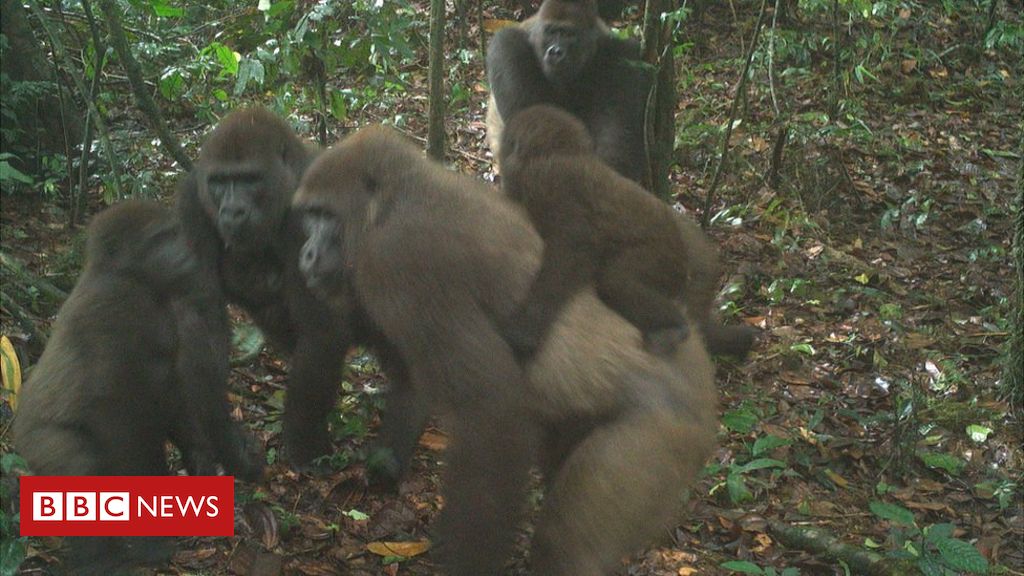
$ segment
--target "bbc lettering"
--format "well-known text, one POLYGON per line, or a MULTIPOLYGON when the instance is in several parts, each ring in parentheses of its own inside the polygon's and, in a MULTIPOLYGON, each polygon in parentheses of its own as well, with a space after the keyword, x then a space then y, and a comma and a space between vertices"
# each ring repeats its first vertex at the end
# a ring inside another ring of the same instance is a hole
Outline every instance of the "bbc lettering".
POLYGON ((33 494, 33 505, 32 518, 36 521, 129 521, 129 492, 38 492, 33 494))
POLYGON ((60 477, 22 476, 21 481, 21 536, 229 536, 234 534, 234 486, 232 477, 164 476, 160 477, 60 477))
MULTIPOLYGON (((126 492, 38 492, 33 495, 33 521, 130 521, 130 495, 126 492)), ((176 496, 161 496, 148 499, 142 497, 136 498, 136 517, 173 518, 204 515, 210 519, 219 515, 218 496, 201 497, 198 500, 190 496, 183 499, 176 496)))

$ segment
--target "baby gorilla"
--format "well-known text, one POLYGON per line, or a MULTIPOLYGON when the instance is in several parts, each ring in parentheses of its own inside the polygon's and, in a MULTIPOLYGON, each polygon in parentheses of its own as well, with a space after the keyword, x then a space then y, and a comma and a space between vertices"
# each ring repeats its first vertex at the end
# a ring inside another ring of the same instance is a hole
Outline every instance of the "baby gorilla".
MULTIPOLYGON (((16 448, 37 475, 167 475, 166 440, 179 447, 191 474, 215 474, 218 462, 231 473, 251 478, 259 474, 261 466, 247 448, 241 429, 230 419, 226 396, 227 359, 199 352, 204 334, 190 330, 199 324, 193 304, 201 270, 172 212, 154 203, 124 202, 96 216, 88 231, 85 268, 70 296, 60 310, 53 335, 24 388, 13 431, 16 448)), ((129 565, 162 561, 171 551, 167 539, 82 537, 70 539, 72 572, 76 574, 104 574, 129 565)))
POLYGON ((503 189, 508 196, 525 207, 545 246, 541 268, 525 299, 504 327, 504 335, 519 355, 530 355, 538 348, 564 304, 582 288, 593 283, 603 301, 639 329, 649 352, 670 355, 690 331, 678 305, 688 283, 688 251, 679 232, 674 211, 634 182, 622 176, 598 158, 585 125, 569 113, 550 105, 537 105, 514 115, 504 130, 502 146, 503 189))

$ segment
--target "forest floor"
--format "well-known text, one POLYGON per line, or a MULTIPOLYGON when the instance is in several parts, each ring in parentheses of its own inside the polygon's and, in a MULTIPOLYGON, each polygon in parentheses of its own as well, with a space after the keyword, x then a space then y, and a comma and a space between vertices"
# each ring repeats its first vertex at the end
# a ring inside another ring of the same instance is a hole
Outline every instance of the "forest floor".
MULTIPOLYGON (((735 131, 710 233, 720 246, 729 273, 723 298, 731 322, 746 322, 763 330, 755 352, 742 364, 719 361, 722 425, 719 447, 687 503, 687 514, 650 549, 624 561, 622 572, 637 576, 750 573, 779 574, 857 574, 841 562, 781 540, 780 526, 821 528, 852 547, 884 554, 902 549, 944 558, 918 531, 943 531, 972 544, 1000 574, 1024 575, 1024 463, 1022 423, 998 397, 1012 297, 1012 203, 1021 179, 1022 64, 1010 55, 963 48, 980 42, 966 19, 934 18, 928 23, 927 43, 962 47, 947 56, 920 62, 894 55, 871 82, 847 84, 847 108, 829 132, 817 119, 832 81, 829 51, 811 55, 804 79, 776 95, 793 121, 777 190, 764 184, 775 131, 767 74, 757 67, 735 131)), ((301 476, 275 461, 288 364, 270 349, 232 371, 234 412, 266 442, 270 466, 262 483, 238 487, 237 537, 182 539, 172 566, 158 574, 351 575, 436 573, 426 541, 440 505, 438 474, 447 436, 433 427, 423 436, 412 473, 395 496, 365 487, 360 451, 373 432, 380 387, 387 384, 371 357, 356 349, 344 377, 345 394, 332 422, 337 450, 327 473, 301 476)), ((677 207, 698 216, 718 157, 719 127, 724 125, 756 14, 732 15, 724 5, 709 13, 698 44, 681 59, 680 150, 673 180, 677 207)), ((34 198, 4 197, 3 246, 44 276, 77 241, 62 226, 62 216, 34 198)), ((486 92, 478 51, 474 64, 459 69, 472 94, 449 112, 449 162, 455 169, 493 180, 483 121, 486 92)), ((426 67, 398 109, 357 112, 339 132, 401 115, 408 119, 404 131, 425 138, 426 67)), ((31 540, 25 574, 45 574, 56 566, 54 540, 31 540)), ((526 524, 510 572, 526 573, 529 528, 526 524)), ((23 332, 5 315, 2 328, 16 340, 23 332)))

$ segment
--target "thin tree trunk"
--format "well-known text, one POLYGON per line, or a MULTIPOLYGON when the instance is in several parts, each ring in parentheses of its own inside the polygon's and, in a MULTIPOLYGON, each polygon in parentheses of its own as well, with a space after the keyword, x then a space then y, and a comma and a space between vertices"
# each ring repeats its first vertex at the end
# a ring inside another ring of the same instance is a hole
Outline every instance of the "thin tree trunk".
POLYGON ((647 0, 643 28, 643 57, 646 62, 656 66, 657 70, 648 102, 645 124, 645 139, 648 163, 645 186, 657 196, 666 199, 671 197, 671 188, 669 177, 674 150, 675 128, 675 111, 677 103, 675 62, 672 41, 672 24, 662 20, 663 13, 676 9, 675 0, 647 0))
MULTIPOLYGON (((77 186, 72 186, 73 193, 70 205, 70 215, 69 222, 72 227, 77 226, 81 221, 87 205, 86 198, 86 189, 89 172, 88 168, 91 152, 93 135, 92 131, 93 125, 91 121, 92 114, 91 107, 87 112, 80 159, 79 174, 77 186)), ((105 61, 106 47, 100 39, 98 25, 95 19, 90 0, 82 0, 82 5, 88 24, 94 49, 95 59, 93 66, 93 76, 89 92, 86 98, 94 102, 99 90, 100 77, 105 61)))
POLYGON ((119 7, 111 0, 99 0, 99 5, 107 24, 113 47, 126 71, 137 105, 147 118, 158 137, 165 151, 184 171, 192 170, 192 160, 186 155, 177 138, 170 130, 164 120, 162 114, 150 94, 145 84, 140 66, 132 54, 120 20, 119 7))
POLYGON ((444 0, 431 0, 430 7, 429 68, 428 74, 430 91, 428 103, 428 133, 427 154, 432 158, 443 162, 445 155, 445 128, 444 124, 446 100, 444 92, 444 47, 445 5, 444 0))
POLYGON ((752 59, 757 46, 765 15, 767 0, 762 0, 758 17, 742 74, 731 107, 722 139, 719 161, 706 195, 704 208, 701 220, 702 227, 706 229, 710 221, 712 207, 715 193, 720 181, 723 168, 727 160, 729 141, 735 121, 739 103, 743 100, 743 94, 745 93, 752 59))
MULTIPOLYGON (((1013 318, 1013 325, 1008 348, 1006 377, 1004 378, 1003 391, 1013 410, 1019 417, 1024 418, 1024 160, 1020 164, 1018 176, 1016 227, 1014 236, 1013 255, 1016 272, 1015 308, 1013 318)), ((1024 153, 1024 133, 1022 133, 1020 151, 1024 153)))

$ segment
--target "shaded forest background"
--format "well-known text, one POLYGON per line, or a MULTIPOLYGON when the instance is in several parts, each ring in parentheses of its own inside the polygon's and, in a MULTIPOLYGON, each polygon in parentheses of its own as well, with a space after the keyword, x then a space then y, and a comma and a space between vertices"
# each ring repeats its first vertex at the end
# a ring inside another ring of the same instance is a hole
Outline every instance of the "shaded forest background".
MULTIPOLYGON (((661 163, 666 201, 706 222, 726 261, 723 314, 764 330, 757 351, 744 364, 719 363, 721 444, 687 503, 688 514, 647 551, 623 562, 630 575, 752 574, 1024 574, 1024 455, 1022 451, 1022 274, 1020 238, 1024 233, 1024 4, 1018 0, 689 0, 651 3, 667 10, 660 24, 676 97, 659 132, 667 146, 661 163)), ((527 1, 435 2, 434 25, 443 30, 439 89, 429 90, 430 0, 276 1, 71 0, 56 2, 0 0, 0 237, 0 298, 4 387, 0 418, 0 575, 56 573, 58 540, 19 538, 13 480, 25 465, 12 450, 8 433, 18 385, 43 348, 55 313, 81 268, 83 224, 101 208, 130 196, 172 201, 174 187, 210 126, 233 107, 259 101, 284 116, 305 136, 326 146, 368 123, 385 122, 415 138, 453 169, 494 180, 483 124, 487 91, 482 55, 493 30, 531 10, 527 1), (431 95, 443 132, 427 128, 431 95)), ((231 390, 234 414, 256 432, 267 448, 268 475, 259 485, 239 485, 236 537, 184 539, 167 574, 433 574, 428 529, 440 506, 437 466, 447 438, 435 427, 423 437, 413 473, 396 496, 365 489, 361 449, 374 430, 384 378, 372 356, 355 349, 340 384, 348 393, 332 415, 336 451, 324 476, 300 476, 276 462, 287 365, 237 313, 231 390)), ((641 38, 647 6, 635 1, 610 21, 618 34, 641 38)), ((521 552, 509 572, 526 573, 521 552)))

